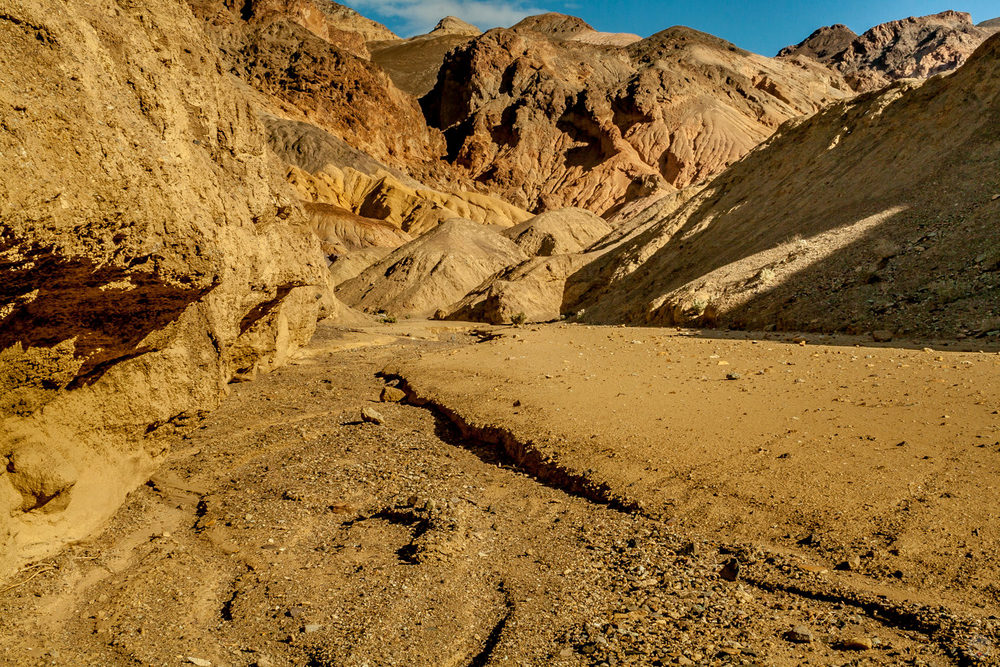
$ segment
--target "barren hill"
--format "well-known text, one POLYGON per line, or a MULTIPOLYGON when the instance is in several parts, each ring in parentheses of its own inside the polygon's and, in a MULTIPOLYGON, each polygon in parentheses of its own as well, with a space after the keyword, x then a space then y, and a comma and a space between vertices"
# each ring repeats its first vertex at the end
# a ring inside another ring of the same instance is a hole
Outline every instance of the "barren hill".
POLYGON ((433 90, 421 102, 430 124, 446 132, 449 157, 487 187, 530 211, 576 205, 604 215, 630 199, 660 190, 665 192, 711 177, 748 152, 785 120, 815 111, 849 93, 842 78, 810 60, 778 61, 747 53, 722 40, 685 28, 674 28, 624 47, 599 45, 573 39, 591 28, 579 20, 555 14, 527 19, 510 30, 494 29, 449 53, 433 90))
POLYGON ((989 39, 956 74, 919 84, 901 84, 839 104, 807 120, 787 124, 765 145, 728 170, 677 212, 637 231, 634 237, 576 277, 591 287, 580 303, 588 320, 640 323, 704 322, 727 326, 835 331, 871 331, 954 336, 1000 334, 1000 261, 997 219, 1000 203, 1000 181, 996 172, 1000 112, 1000 36, 989 39))
POLYGON ((828 63, 834 57, 845 50, 858 36, 854 31, 841 23, 816 29, 808 38, 796 45, 783 48, 776 57, 807 56, 824 63, 828 63))
POLYGON ((969 56, 994 30, 985 25, 975 26, 968 13, 947 11, 937 14, 920 17, 912 17, 879 25, 861 35, 848 39, 849 30, 839 25, 819 30, 797 46, 785 48, 779 55, 806 55, 828 64, 846 77, 858 91, 867 91, 883 87, 892 81, 907 78, 923 78, 952 71, 963 64, 969 56))
POLYGON ((369 43, 373 61, 384 69, 399 88, 419 98, 429 92, 433 87, 446 54, 454 48, 467 42, 482 33, 476 27, 452 17, 445 17, 430 33, 405 40, 375 41, 369 43))
POLYGON ((428 317, 456 302, 487 277, 507 266, 527 259, 526 255, 512 242, 494 230, 470 221, 453 218, 398 249, 354 278, 338 287, 339 296, 351 306, 371 312, 383 311, 398 317, 407 316, 428 317))

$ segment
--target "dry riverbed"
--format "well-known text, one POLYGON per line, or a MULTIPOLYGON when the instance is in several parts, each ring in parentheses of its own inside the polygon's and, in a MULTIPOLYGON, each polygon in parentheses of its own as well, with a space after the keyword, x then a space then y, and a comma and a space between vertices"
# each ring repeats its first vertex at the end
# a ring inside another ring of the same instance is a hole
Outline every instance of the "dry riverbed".
POLYGON ((170 435, 171 461, 130 498, 102 535, 24 570, 0 592, 0 663, 18 665, 395 665, 990 664, 998 660, 997 565, 998 355, 921 350, 717 338, 657 330, 552 326, 475 334, 462 324, 403 323, 363 330, 324 327, 296 362, 252 383, 236 384, 220 409, 170 435), (410 402, 382 401, 384 369, 410 402))

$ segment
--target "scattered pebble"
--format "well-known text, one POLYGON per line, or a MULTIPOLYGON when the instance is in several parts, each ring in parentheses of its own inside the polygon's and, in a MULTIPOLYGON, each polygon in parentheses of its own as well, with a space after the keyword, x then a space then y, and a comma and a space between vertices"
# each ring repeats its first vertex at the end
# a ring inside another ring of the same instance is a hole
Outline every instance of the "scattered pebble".
POLYGON ((364 407, 361 414, 363 422, 372 423, 377 425, 381 425, 385 423, 384 417, 377 411, 369 407, 364 407))
POLYGON ((841 646, 844 650, 863 651, 871 650, 873 647, 873 643, 870 638, 862 636, 855 636, 847 639, 842 642, 841 646))
POLYGON ((404 400, 406 396, 403 391, 395 387, 390 387, 388 386, 383 388, 380 397, 381 402, 398 403, 404 400))
POLYGON ((790 630, 785 635, 788 640, 795 643, 810 643, 814 640, 814 636, 811 630, 807 626, 801 625, 796 625, 790 630))

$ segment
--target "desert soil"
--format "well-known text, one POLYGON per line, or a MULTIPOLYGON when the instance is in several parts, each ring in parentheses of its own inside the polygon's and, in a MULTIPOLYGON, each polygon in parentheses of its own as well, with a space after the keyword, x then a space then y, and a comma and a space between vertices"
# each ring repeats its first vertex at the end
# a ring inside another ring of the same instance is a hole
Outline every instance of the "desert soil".
POLYGON ((132 495, 102 534, 25 569, 0 591, 0 663, 16 665, 635 665, 756 664, 762 665, 991 664, 998 660, 997 460, 1000 356, 994 353, 939 351, 923 343, 857 348, 847 339, 763 340, 667 330, 576 326, 478 330, 456 323, 410 322, 360 329, 324 326, 293 363, 255 381, 235 385, 219 409, 167 436, 172 453, 165 467, 132 495))

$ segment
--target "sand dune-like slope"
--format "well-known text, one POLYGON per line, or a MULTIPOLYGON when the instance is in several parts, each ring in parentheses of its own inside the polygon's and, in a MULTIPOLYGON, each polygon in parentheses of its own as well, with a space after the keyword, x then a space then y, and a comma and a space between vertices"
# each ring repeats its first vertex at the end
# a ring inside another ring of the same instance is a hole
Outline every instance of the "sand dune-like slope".
POLYGON ((674 214, 666 216, 590 266, 600 275, 580 275, 590 291, 579 303, 594 320, 640 323, 709 322, 724 326, 825 330, 883 330, 949 335, 996 334, 1000 327, 996 314, 1000 296, 1000 263, 997 220, 1000 190, 996 168, 1000 148, 996 141, 1000 120, 1000 36, 985 43, 961 70, 948 77, 932 79, 921 86, 900 85, 835 106, 808 120, 787 125, 773 139, 726 172, 674 214))
POLYGON ((590 245, 612 232, 612 228, 605 220, 583 209, 561 209, 543 213, 504 231, 504 235, 512 240, 527 254, 537 256, 548 256, 581 252, 590 245))
POLYGON ((354 278, 338 287, 338 294, 348 305, 370 312, 384 311, 395 316, 428 317, 440 309, 446 309, 489 276, 509 265, 522 262, 528 258, 515 244, 492 229, 471 221, 454 219, 445 222, 395 251, 354 278))

